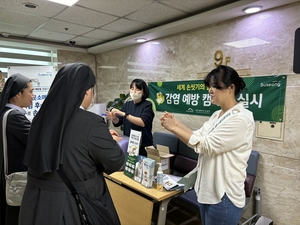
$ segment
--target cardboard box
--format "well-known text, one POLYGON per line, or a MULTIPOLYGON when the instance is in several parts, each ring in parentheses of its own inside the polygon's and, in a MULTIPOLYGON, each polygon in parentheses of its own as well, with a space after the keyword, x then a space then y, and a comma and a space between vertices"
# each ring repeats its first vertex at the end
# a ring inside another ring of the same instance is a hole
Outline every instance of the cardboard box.
POLYGON ((161 166, 164 174, 169 174, 170 172, 170 158, 174 156, 174 155, 169 153, 169 147, 157 144, 157 150, 154 146, 150 146, 146 147, 145 148, 147 152, 147 157, 152 159, 156 161, 154 175, 155 177, 159 166, 157 163, 161 163, 161 166))

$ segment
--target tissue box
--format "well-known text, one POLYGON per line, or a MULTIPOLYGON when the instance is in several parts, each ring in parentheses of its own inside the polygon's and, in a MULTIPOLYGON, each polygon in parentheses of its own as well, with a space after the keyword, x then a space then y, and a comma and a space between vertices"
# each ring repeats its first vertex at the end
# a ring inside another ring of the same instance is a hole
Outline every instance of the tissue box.
MULTIPOLYGON (((161 166, 164 174, 169 174, 170 172, 170 158, 174 156, 174 155, 169 153, 169 147, 157 144, 157 150, 154 146, 150 146, 146 147, 145 148, 147 152, 147 157, 152 159, 155 160, 156 163, 161 163, 161 166)), ((159 165, 156 164, 154 174, 156 175, 159 165)))
POLYGON ((142 161, 143 165, 142 172, 142 179, 141 184, 146 187, 149 188, 151 188, 153 184, 154 172, 155 165, 155 161, 149 158, 144 158, 142 161))

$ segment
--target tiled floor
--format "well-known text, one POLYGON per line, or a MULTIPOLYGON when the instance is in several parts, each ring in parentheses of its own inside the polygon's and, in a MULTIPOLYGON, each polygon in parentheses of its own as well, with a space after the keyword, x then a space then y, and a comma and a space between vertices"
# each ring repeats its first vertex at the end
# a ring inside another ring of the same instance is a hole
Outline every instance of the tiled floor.
MULTIPOLYGON (((167 214, 166 221, 165 225, 199 225, 203 224, 201 223, 200 214, 198 213, 196 213, 189 209, 181 205, 178 205, 178 203, 174 202, 171 201, 168 205, 168 210, 167 214)), ((157 215, 154 215, 153 221, 152 225, 155 225, 157 220, 157 215)), ((155 211, 159 210, 158 209, 156 205, 154 206, 157 209, 153 211, 155 211)))
POLYGON ((181 205, 177 205, 177 203, 170 202, 168 207, 168 211, 166 221, 166 225, 199 225, 203 224, 201 222, 200 214, 193 211, 181 205))

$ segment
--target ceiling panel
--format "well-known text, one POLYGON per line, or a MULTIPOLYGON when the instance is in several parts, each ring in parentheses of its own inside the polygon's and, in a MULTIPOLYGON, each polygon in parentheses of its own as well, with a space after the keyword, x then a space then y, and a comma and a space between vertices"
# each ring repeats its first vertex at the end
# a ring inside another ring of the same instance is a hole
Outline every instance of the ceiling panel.
POLYGON ((103 40, 108 40, 118 38, 124 35, 116 32, 115 32, 98 29, 96 29, 82 36, 94 38, 97 38, 103 40))
POLYGON ((75 24, 57 20, 54 19, 49 21, 44 25, 43 25, 42 29, 52 31, 57 32, 74 35, 82 35, 95 29, 95 28, 75 24))
POLYGON ((77 3, 77 5, 84 6, 84 7, 108 14, 113 15, 120 17, 124 17, 124 16, 132 13, 139 10, 148 5, 151 4, 155 3, 157 1, 149 0, 125 0, 127 1, 121 0, 108 0, 104 1, 96 0, 82 0, 77 3))
POLYGON ((98 28, 99 27, 109 23, 119 18, 117 17, 92 10, 76 6, 72 6, 55 17, 56 19, 73 23, 83 25, 90 27, 98 28))
MULTIPOLYGON (((75 43, 75 47, 76 45, 87 46, 87 47, 90 46, 96 45, 97 43, 101 43, 105 41, 103 40, 91 38, 79 36, 77 37, 72 39, 72 41, 73 41, 77 42, 75 43)), ((69 44, 68 40, 66 43, 67 44, 69 44)))
POLYGON ((300 2, 296 0, 200 0, 104 0, 80 0, 74 5, 70 7, 45 0, 0 0, 0 41, 9 41, 18 43, 35 44, 39 47, 44 44, 48 47, 52 46, 59 49, 93 53, 95 54, 135 44, 135 38, 142 37, 152 40, 215 23, 245 15, 242 11, 243 8, 253 5, 260 5, 266 10, 276 7, 297 2, 300 2), (37 7, 36 9, 24 7, 24 3, 34 3, 37 7), (74 40, 76 43, 72 48, 69 44, 69 40, 74 40))
POLYGON ((134 20, 143 22, 147 24, 158 25, 156 24, 161 24, 174 20, 174 18, 178 19, 188 15, 188 14, 184 12, 164 5, 159 3, 155 3, 141 9, 140 10, 133 13, 128 16, 126 16, 126 18, 134 20))
POLYGON ((127 19, 119 19, 111 23, 101 27, 102 29, 114 31, 121 33, 128 34, 135 32, 137 32, 154 27, 151 25, 150 25, 136 21, 131 20, 127 19))
POLYGON ((26 36, 34 30, 34 28, 19 26, 11 24, 5 24, 0 22, 0 26, 1 32, 3 36, 8 35, 13 33, 14 35, 19 37, 20 36, 24 37, 26 36))
POLYGON ((199 1, 191 0, 183 0, 185 1, 179 0, 162 0, 161 3, 172 7, 192 14, 215 8, 218 6, 220 7, 220 6, 228 4, 233 2, 237 2, 234 0, 203 0, 199 1))
POLYGON ((30 34, 29 36, 35 38, 39 38, 39 39, 51 41, 51 40, 60 41, 66 41, 71 39, 75 37, 74 35, 71 35, 55 32, 47 30, 39 29, 30 34))
POLYGON ((25 14, 47 17, 52 17, 54 16, 64 9, 66 9, 69 7, 59 4, 55 4, 55 3, 44 0, 0 0, 0 8, 5 9, 11 11, 11 13, 18 12, 27 13, 25 14), (29 3, 29 2, 34 4, 38 7, 34 9, 32 8, 28 8, 24 6, 25 3, 29 3))
POLYGON ((0 9, 0 20, 2 23, 6 23, 8 24, 25 26, 30 27, 36 27, 40 26, 48 20, 48 18, 35 16, 33 15, 29 15, 22 13, 12 13, 9 11, 4 10, 0 9))

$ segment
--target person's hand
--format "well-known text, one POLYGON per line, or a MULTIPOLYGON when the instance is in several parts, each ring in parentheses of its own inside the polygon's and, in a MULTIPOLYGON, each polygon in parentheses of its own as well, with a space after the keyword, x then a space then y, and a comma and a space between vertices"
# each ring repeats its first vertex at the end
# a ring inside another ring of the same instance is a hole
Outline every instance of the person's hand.
POLYGON ((111 135, 119 136, 119 135, 115 130, 111 129, 109 131, 111 135))
POLYGON ((116 118, 118 116, 116 115, 123 116, 124 116, 125 113, 119 110, 120 109, 113 108, 111 111, 113 118, 116 118))
POLYGON ((114 119, 111 112, 110 111, 106 111, 106 118, 109 119, 114 119))
POLYGON ((110 111, 106 111, 106 118, 109 119, 116 120, 117 118, 118 112, 122 112, 121 111, 115 108, 111 109, 110 111))
POLYGON ((160 119, 162 127, 163 127, 169 131, 173 131, 175 127, 176 127, 178 122, 174 115, 175 114, 167 113, 169 112, 164 112, 163 116, 160 119))
POLYGON ((118 133, 114 130, 110 129, 109 131, 112 136, 113 139, 118 142, 124 138, 122 137, 120 137, 118 133))
POLYGON ((119 136, 113 135, 112 135, 112 138, 117 142, 121 141, 121 140, 124 138, 119 136))

